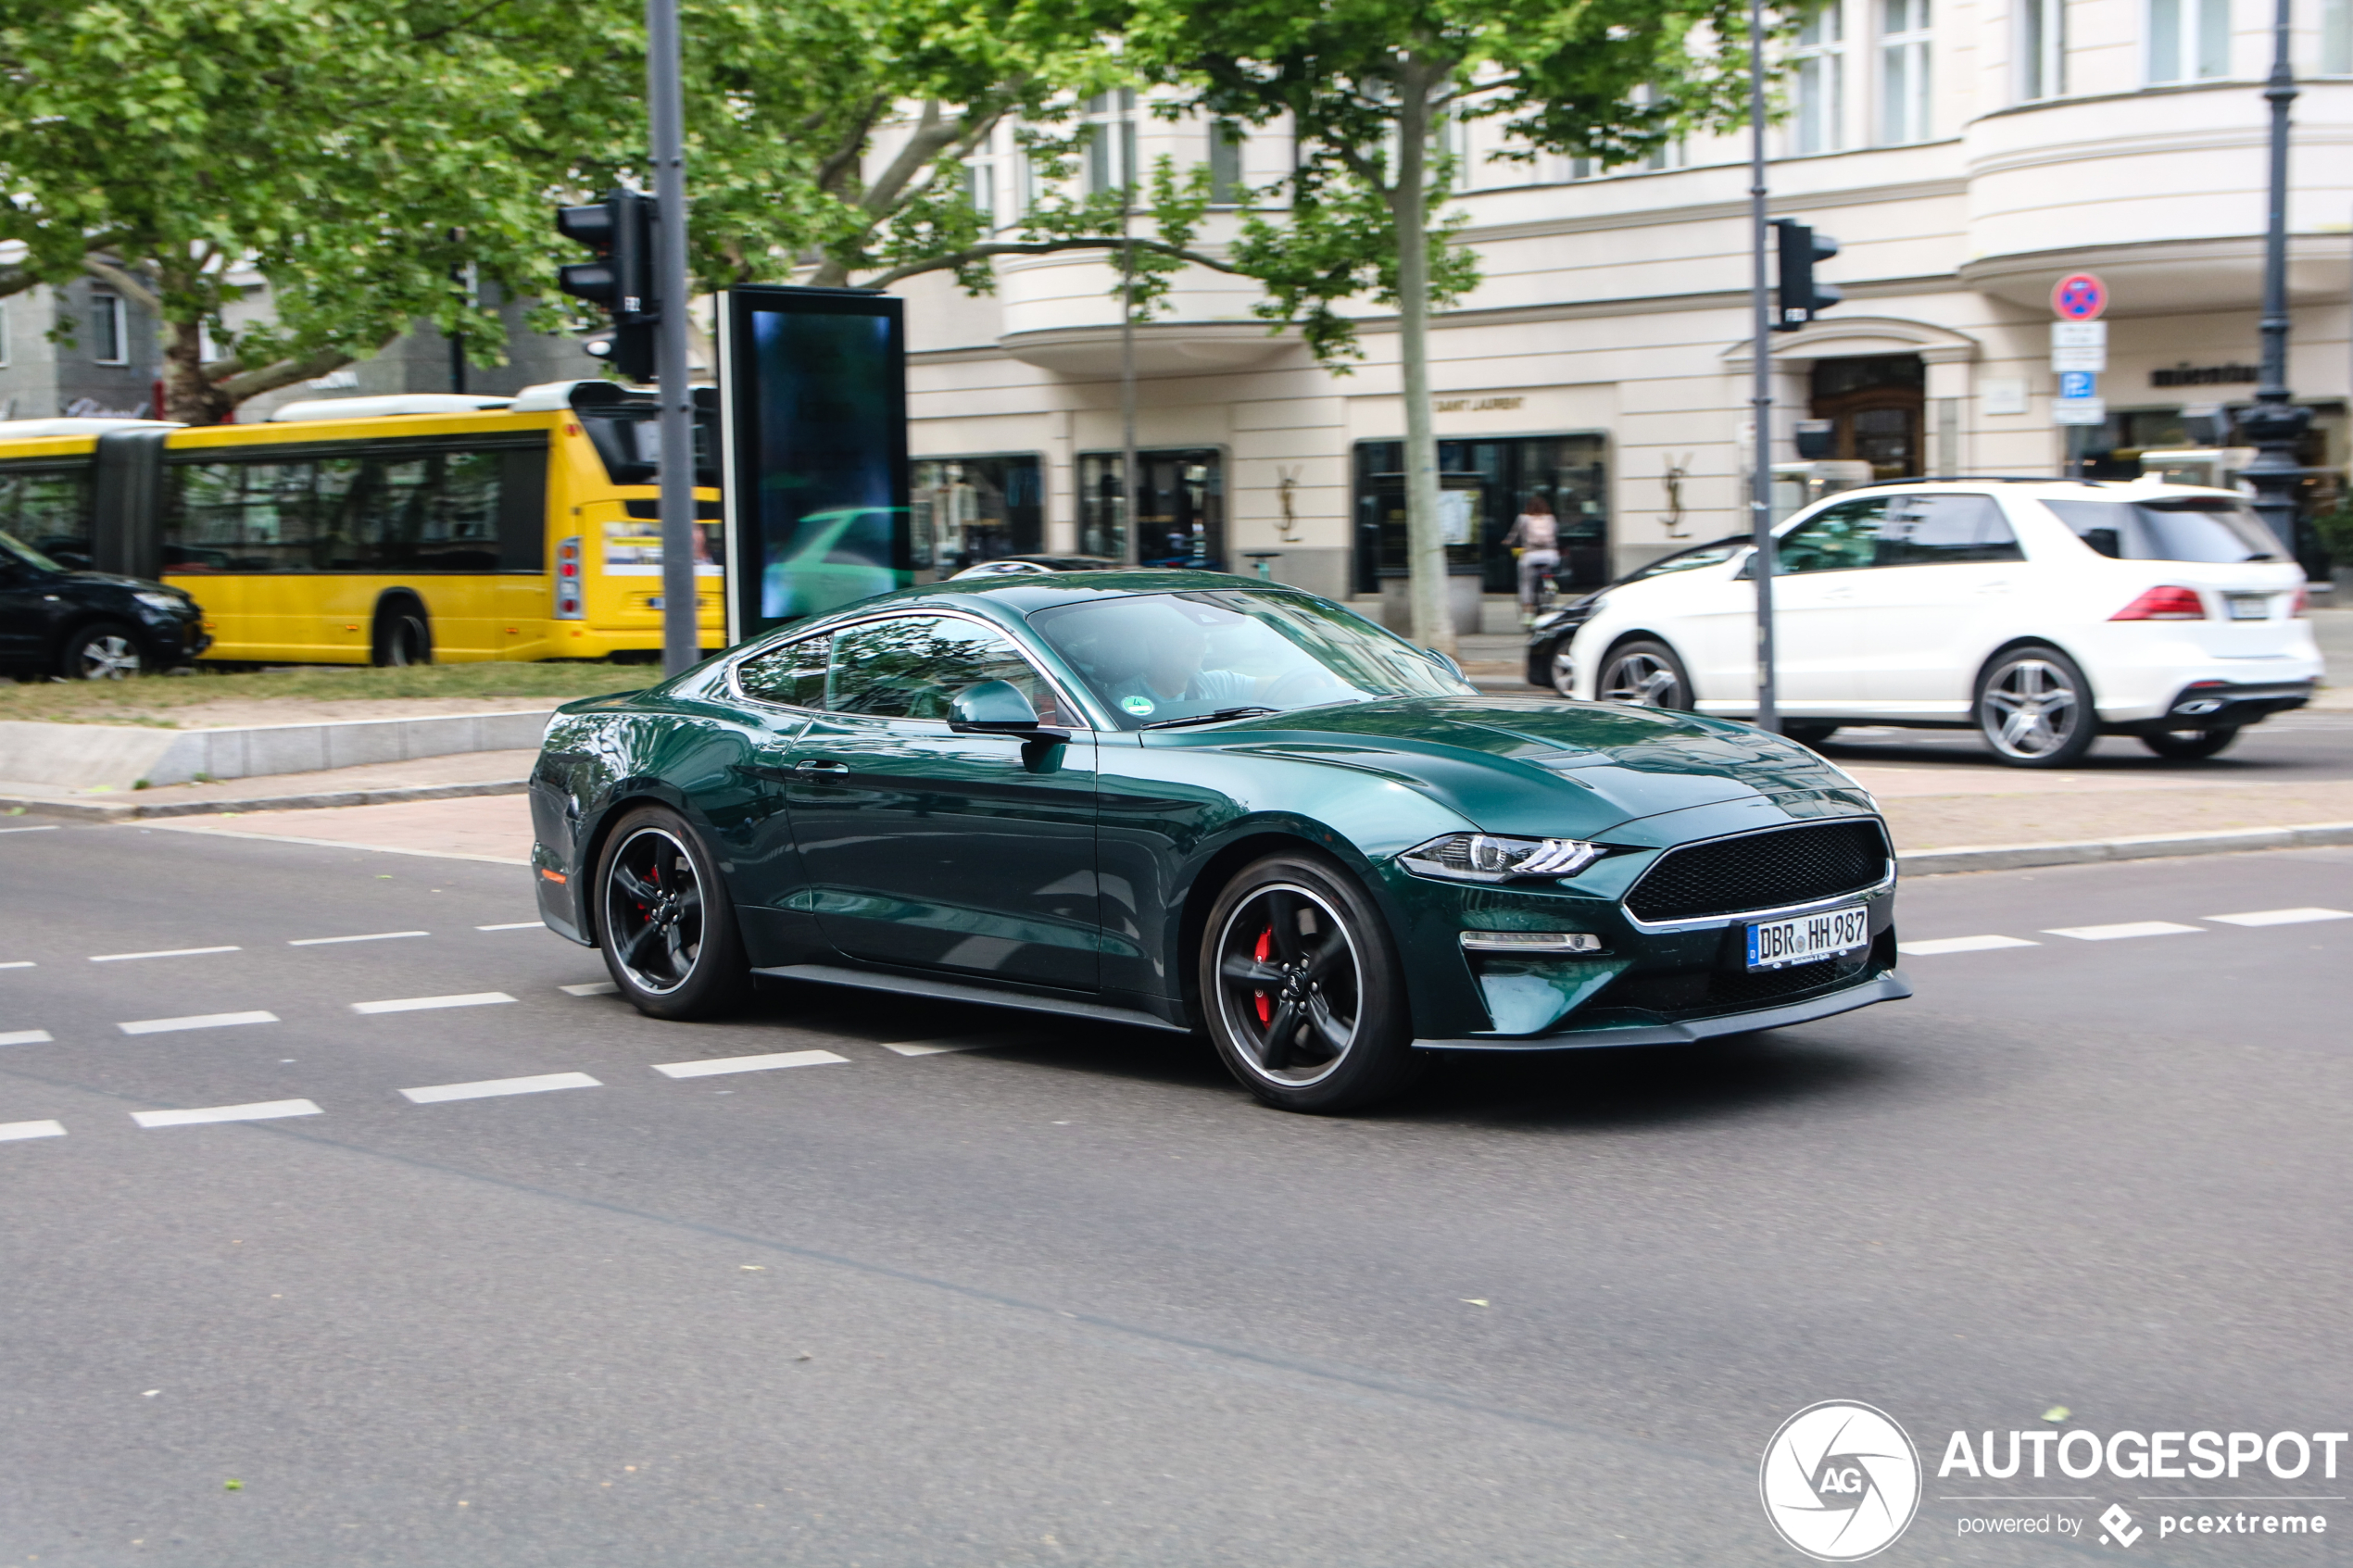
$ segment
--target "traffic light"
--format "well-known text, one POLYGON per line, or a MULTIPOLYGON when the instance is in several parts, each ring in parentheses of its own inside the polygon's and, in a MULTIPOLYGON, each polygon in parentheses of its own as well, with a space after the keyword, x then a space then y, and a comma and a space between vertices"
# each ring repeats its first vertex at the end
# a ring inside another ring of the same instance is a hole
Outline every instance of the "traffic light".
POLYGON ((656 339, 661 303, 655 294, 653 264, 657 206, 654 197, 622 187, 610 193, 602 203, 560 207, 555 222, 560 234, 591 249, 598 259, 559 268, 559 285, 565 293, 600 306, 610 314, 614 329, 609 340, 592 341, 586 345, 589 353, 609 359, 630 383, 646 383, 656 378, 656 339))
POLYGON ((1779 253, 1779 277, 1775 318, 1771 324, 1774 331, 1793 332, 1805 326, 1821 312, 1842 302, 1843 292, 1833 286, 1815 281, 1814 266, 1837 255, 1840 247, 1834 240, 1794 220, 1774 220, 1779 253))

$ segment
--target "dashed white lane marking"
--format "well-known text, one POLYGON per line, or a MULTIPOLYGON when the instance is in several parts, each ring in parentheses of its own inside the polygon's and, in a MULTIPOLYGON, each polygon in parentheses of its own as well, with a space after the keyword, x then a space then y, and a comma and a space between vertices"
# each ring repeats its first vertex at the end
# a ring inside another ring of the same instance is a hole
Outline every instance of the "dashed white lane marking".
POLYGON ((177 1017, 120 1022, 118 1026, 124 1034, 132 1035, 190 1030, 278 1022, 277 1014, 263 1010, 247 1011, 177 1017))
POLYGON ((850 1060, 830 1051, 814 1049, 791 1052, 754 1055, 655 1065, 653 1070, 673 1080, 730 1073, 763 1071, 828 1063, 843 1063, 850 1060))
POLYGON ((65 1135, 66 1131, 60 1123, 52 1120, 0 1123, 0 1141, 12 1141, 65 1135))
POLYGON ((350 1004, 353 1010, 362 1014, 372 1014, 510 1003, 517 999, 502 991, 434 997, 385 999, 350 1004))
POLYGON ((585 1073, 576 1072, 402 1089, 400 1093, 413 1103, 423 1104, 535 1093, 573 1088, 602 1086, 600 1081, 585 1073))
POLYGON ((558 988, 565 995, 579 997, 617 994, 618 986, 611 980, 564 985, 558 988))
POLYGON ((44 1030, 35 1029, 5 1033, 0 1033, 0 1046, 7 1046, 49 1043, 53 1042, 53 1036, 44 1030))
POLYGON ((2045 934, 2088 941, 2101 941, 2184 934, 2202 934, 2202 928, 2158 921, 2146 921, 2071 928, 2048 928, 2045 934))
POLYGON ((309 946, 329 945, 392 939, 427 937, 431 933, 420 930, 298 939, 289 939, 288 946, 309 946))
POLYGON ((271 1119, 320 1114, 321 1109, 309 1099, 293 1099, 192 1110, 132 1112, 133 1122, 142 1129, 271 1119))
POLYGON ((220 946, 191 948, 112 954, 91 956, 89 962, 108 962, 189 956, 196 956, 240 951, 241 947, 234 946, 220 946))
POLYGON ((36 967, 35 961, 31 960, 17 960, 13 961, 0 962, 0 970, 6 970, 23 969, 36 967))
POLYGON ((1978 935, 1899 943, 1898 951, 1906 956, 1928 956, 2037 946, 2041 945, 2029 940, 1996 935, 1978 935))
POLYGON ((22 833, 50 831, 58 831, 56 824, 0 828, 0 833, 22 833))
POLYGON ((474 929, 480 932, 492 932, 532 929, 545 929, 545 922, 537 920, 527 922, 477 925, 474 929))
POLYGON ((2202 917, 2208 921, 2245 927, 2256 927, 2347 919, 2353 919, 2353 912, 2317 907, 2307 907, 2202 917))

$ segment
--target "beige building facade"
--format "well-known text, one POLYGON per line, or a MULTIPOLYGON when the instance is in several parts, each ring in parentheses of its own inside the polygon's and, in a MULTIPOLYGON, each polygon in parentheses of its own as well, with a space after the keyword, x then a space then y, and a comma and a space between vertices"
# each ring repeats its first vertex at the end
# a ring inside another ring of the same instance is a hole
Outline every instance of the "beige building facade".
MULTIPOLYGON (((2227 438, 2229 410, 2254 393, 2266 163, 2270 0, 1837 0, 1800 42, 1789 118, 1770 133, 1772 210, 1836 236, 1842 251, 1819 270, 1847 298, 1814 326, 1774 337, 1772 459, 1791 459, 1793 421, 1826 420, 1837 452, 1882 474, 2052 473, 2068 457, 2049 361, 2050 289, 2070 271, 2094 270, 2110 286, 2108 423, 2083 438, 2094 472, 2129 473, 2139 448, 2227 438)), ((1596 171, 1560 157, 1505 163, 1488 126, 1454 127, 1463 167, 1455 195, 1483 281, 1433 324, 1433 385, 1458 563, 1497 592, 1510 583, 1502 535, 1532 495, 1551 501, 1567 526, 1569 574, 1582 585, 1738 527, 1750 445, 1746 138, 1698 139, 1636 168, 1596 171)), ((1402 411, 1394 320, 1364 306, 1361 363, 1338 374, 1252 317, 1253 286, 1198 267, 1179 280, 1172 310, 1135 333, 1142 558, 1206 559, 1341 596, 1369 593, 1395 567, 1402 411)), ((1112 269, 1085 254, 1000 259, 994 295, 969 298, 940 275, 907 282, 917 511, 947 563, 1015 550, 1118 550, 1122 353, 1112 269)), ((2344 470, 2353 336, 2353 0, 2298 0, 2289 285, 2295 327, 2289 383, 2317 415, 2307 461, 2344 470)), ((1290 165, 1279 126, 1223 147, 1202 123, 1169 123, 1107 99, 1088 107, 1106 127, 1081 178, 1117 180, 1125 120, 1139 161, 1222 159, 1221 182, 1265 185, 1290 165)), ((1030 179, 1009 128, 974 166, 974 197, 1010 230, 1030 179)), ((1239 220, 1212 217, 1213 248, 1239 220)))

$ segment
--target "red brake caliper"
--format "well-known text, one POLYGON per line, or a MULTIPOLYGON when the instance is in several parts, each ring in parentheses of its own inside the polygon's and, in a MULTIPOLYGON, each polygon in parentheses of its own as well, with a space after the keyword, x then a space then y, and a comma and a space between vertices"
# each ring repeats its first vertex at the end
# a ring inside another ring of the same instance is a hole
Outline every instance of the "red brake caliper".
MULTIPOLYGON (((1253 992, 1256 1012, 1263 1026, 1271 1024, 1272 1006, 1267 993, 1262 989, 1253 992)), ((1261 933, 1253 950, 1253 959, 1262 963, 1268 960, 1272 948, 1271 926, 1261 933)))

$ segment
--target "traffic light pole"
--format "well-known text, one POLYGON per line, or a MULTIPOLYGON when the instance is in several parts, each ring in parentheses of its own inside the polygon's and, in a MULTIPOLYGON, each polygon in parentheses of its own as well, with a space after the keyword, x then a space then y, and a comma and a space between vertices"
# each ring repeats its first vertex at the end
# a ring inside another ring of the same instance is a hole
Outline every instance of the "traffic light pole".
POLYGON ((677 0, 647 0, 648 70, 650 135, 658 218, 653 272, 654 296, 661 302, 656 346, 661 453, 659 511, 662 543, 663 665, 666 676, 682 672, 700 660, 694 531, 696 471, 688 358, 686 207, 683 141, 683 101, 677 0))
POLYGON ((1749 0, 1751 157, 1751 207, 1753 259, 1753 417, 1751 515, 1753 548, 1751 566, 1755 593, 1756 726, 1769 733, 1780 732, 1776 697, 1771 517, 1770 418, 1771 414, 1769 284, 1767 256, 1768 233, 1766 164, 1766 111, 1762 0, 1749 0))

